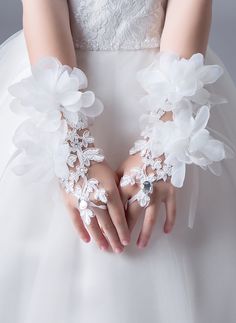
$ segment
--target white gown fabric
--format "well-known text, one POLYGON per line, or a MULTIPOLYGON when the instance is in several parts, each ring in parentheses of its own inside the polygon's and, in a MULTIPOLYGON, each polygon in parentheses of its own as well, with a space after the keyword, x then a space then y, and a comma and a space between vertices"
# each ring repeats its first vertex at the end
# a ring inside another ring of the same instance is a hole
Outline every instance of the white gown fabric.
MULTIPOLYGON (((236 315, 236 177, 235 160, 223 161, 223 171, 220 177, 189 166, 183 188, 177 191, 177 219, 172 234, 163 234, 164 208, 160 211, 159 219, 147 248, 140 250, 135 245, 143 219, 139 219, 133 233, 131 243, 122 254, 100 251, 92 240, 88 245, 80 240, 61 197, 56 180, 53 184, 26 184, 12 172, 9 165, 0 181, 0 322, 9 323, 197 323, 234 323, 236 315), (196 212, 193 229, 188 226, 196 212)), ((138 118, 142 111, 138 99, 144 94, 135 77, 137 71, 151 63, 159 49, 160 37, 164 21, 166 1, 150 0, 131 1, 119 0, 70 0, 70 6, 72 31, 78 59, 78 66, 87 74, 89 86, 104 103, 105 111, 97 120, 92 130, 98 146, 103 148, 107 159, 114 169, 127 157, 129 149, 139 134, 138 118)), ((13 152, 12 135, 22 119, 13 115, 9 108, 10 96, 7 90, 9 85, 29 74, 29 64, 24 37, 21 31, 5 41, 0 50, 0 171, 2 175, 13 152)), ((236 90, 227 70, 213 87, 213 91, 227 98, 229 103, 213 107, 209 126, 224 135, 232 143, 236 143, 236 90)), ((223 65, 219 58, 209 49, 206 56, 206 63, 223 65)))

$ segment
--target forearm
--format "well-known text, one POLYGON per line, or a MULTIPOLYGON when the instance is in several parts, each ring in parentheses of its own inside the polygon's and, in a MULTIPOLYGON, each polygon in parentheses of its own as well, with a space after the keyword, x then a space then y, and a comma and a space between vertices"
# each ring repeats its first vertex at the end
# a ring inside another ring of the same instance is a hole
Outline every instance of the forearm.
POLYGON ((32 64, 36 63, 41 57, 50 56, 56 57, 64 64, 74 67, 77 65, 76 58, 70 26, 68 5, 66 0, 23 0, 23 28, 26 40, 30 60, 32 64))
POLYGON ((225 102, 209 90, 208 85, 216 82, 223 72, 222 68, 217 65, 205 65, 204 56, 207 46, 211 17, 211 1, 195 0, 169 0, 168 5, 166 19, 161 42, 160 50, 152 64, 139 71, 137 75, 138 80, 147 93, 141 100, 147 112, 141 117, 142 139, 135 142, 134 147, 130 150, 130 154, 140 153, 143 161, 143 167, 126 176, 122 182, 123 186, 135 183, 141 184, 140 196, 136 196, 142 204, 142 199, 149 200, 149 195, 152 191, 152 183, 171 176, 171 183, 177 187, 183 187, 186 169, 186 165, 193 164, 197 165, 204 169, 208 168, 215 174, 214 166, 216 162, 223 160, 226 156, 225 147, 223 143, 214 139, 206 128, 210 115, 210 109, 213 104, 225 102), (151 179, 147 175, 150 168, 153 175, 151 179), (145 189, 146 181, 149 189, 145 189), (213 150, 217 151, 216 155, 213 150))
POLYGON ((63 0, 24 0, 24 31, 28 48, 30 61, 32 65, 31 75, 12 85, 9 90, 14 98, 11 104, 12 110, 28 117, 17 129, 17 140, 15 144, 19 152, 20 160, 15 172, 20 169, 19 175, 28 174, 31 180, 41 180, 50 181, 57 177, 67 192, 72 194, 77 202, 76 206, 84 217, 85 221, 89 224, 95 213, 89 208, 95 205, 90 199, 91 195, 95 200, 106 204, 106 193, 96 178, 90 179, 88 173, 92 164, 101 162, 105 159, 101 150, 93 146, 94 140, 88 128, 94 118, 101 114, 103 110, 103 104, 92 91, 85 91, 88 85, 87 77, 83 71, 76 67, 76 57, 71 34, 67 2, 63 0))
MULTIPOLYGON (((189 58, 195 53, 201 53, 204 55, 207 47, 212 15, 212 0, 169 0, 168 3, 165 22, 161 39, 160 50, 162 52, 172 52, 177 54, 181 57, 189 58)), ((164 114, 161 120, 165 121, 172 120, 172 113, 170 112, 164 114)))
POLYGON ((212 0, 169 0, 168 3, 165 22, 161 39, 160 51, 176 52, 179 56, 189 58, 193 54, 198 52, 205 54, 207 47, 212 15, 212 0))

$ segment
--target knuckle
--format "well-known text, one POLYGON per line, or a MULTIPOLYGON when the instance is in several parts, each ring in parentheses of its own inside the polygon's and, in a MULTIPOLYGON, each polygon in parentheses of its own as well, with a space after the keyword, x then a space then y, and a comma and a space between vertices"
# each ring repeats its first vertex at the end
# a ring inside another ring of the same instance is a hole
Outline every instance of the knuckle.
POLYGON ((110 201, 112 201, 116 195, 116 193, 117 193, 115 188, 113 187, 108 187, 107 189, 106 187, 106 191, 107 199, 110 201))
POLYGON ((103 230, 107 232, 110 231, 111 231, 111 225, 107 223, 104 223, 103 226, 103 230))
POLYGON ((123 194, 128 195, 133 195, 134 193, 137 189, 136 185, 128 185, 126 186, 120 186, 120 190, 123 194))
POLYGON ((115 215, 114 220, 114 224, 115 222, 116 227, 123 227, 124 225, 124 221, 121 215, 115 215))
POLYGON ((89 198, 89 201, 96 205, 100 204, 99 203, 99 202, 92 194, 89 198))

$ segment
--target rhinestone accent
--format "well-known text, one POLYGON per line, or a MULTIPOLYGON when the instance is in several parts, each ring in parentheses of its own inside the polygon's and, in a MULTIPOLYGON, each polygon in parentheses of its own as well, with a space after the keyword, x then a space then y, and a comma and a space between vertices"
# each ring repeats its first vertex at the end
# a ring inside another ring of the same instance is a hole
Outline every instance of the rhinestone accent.
POLYGON ((144 181, 142 185, 143 192, 146 194, 150 193, 152 190, 152 183, 149 181, 144 181))

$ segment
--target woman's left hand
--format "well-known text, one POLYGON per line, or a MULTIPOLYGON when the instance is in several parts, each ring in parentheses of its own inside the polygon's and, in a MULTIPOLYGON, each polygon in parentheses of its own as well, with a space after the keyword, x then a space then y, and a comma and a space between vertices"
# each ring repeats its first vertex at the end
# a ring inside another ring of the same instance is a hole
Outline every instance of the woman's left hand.
MULTIPOLYGON (((151 199, 149 204, 145 210, 141 207, 137 201, 135 201, 128 206, 126 212, 126 216, 128 225, 131 233, 139 217, 144 213, 144 219, 142 227, 137 242, 138 247, 142 248, 146 246, 150 239, 153 228, 156 223, 159 211, 160 205, 163 201, 165 204, 166 214, 166 218, 163 229, 165 233, 169 233, 172 229, 175 222, 176 214, 176 191, 175 187, 171 183, 169 179, 165 182, 162 180, 154 182, 153 188, 153 192, 150 197, 151 199)), ((120 166, 117 172, 119 179, 125 174, 129 174, 132 168, 138 167, 142 167, 142 162, 140 154, 136 154, 128 157, 126 161, 120 166)), ((124 205, 126 205, 126 202, 137 193, 141 189, 137 183, 133 185, 122 186, 124 187, 119 186, 119 188, 124 205)))

